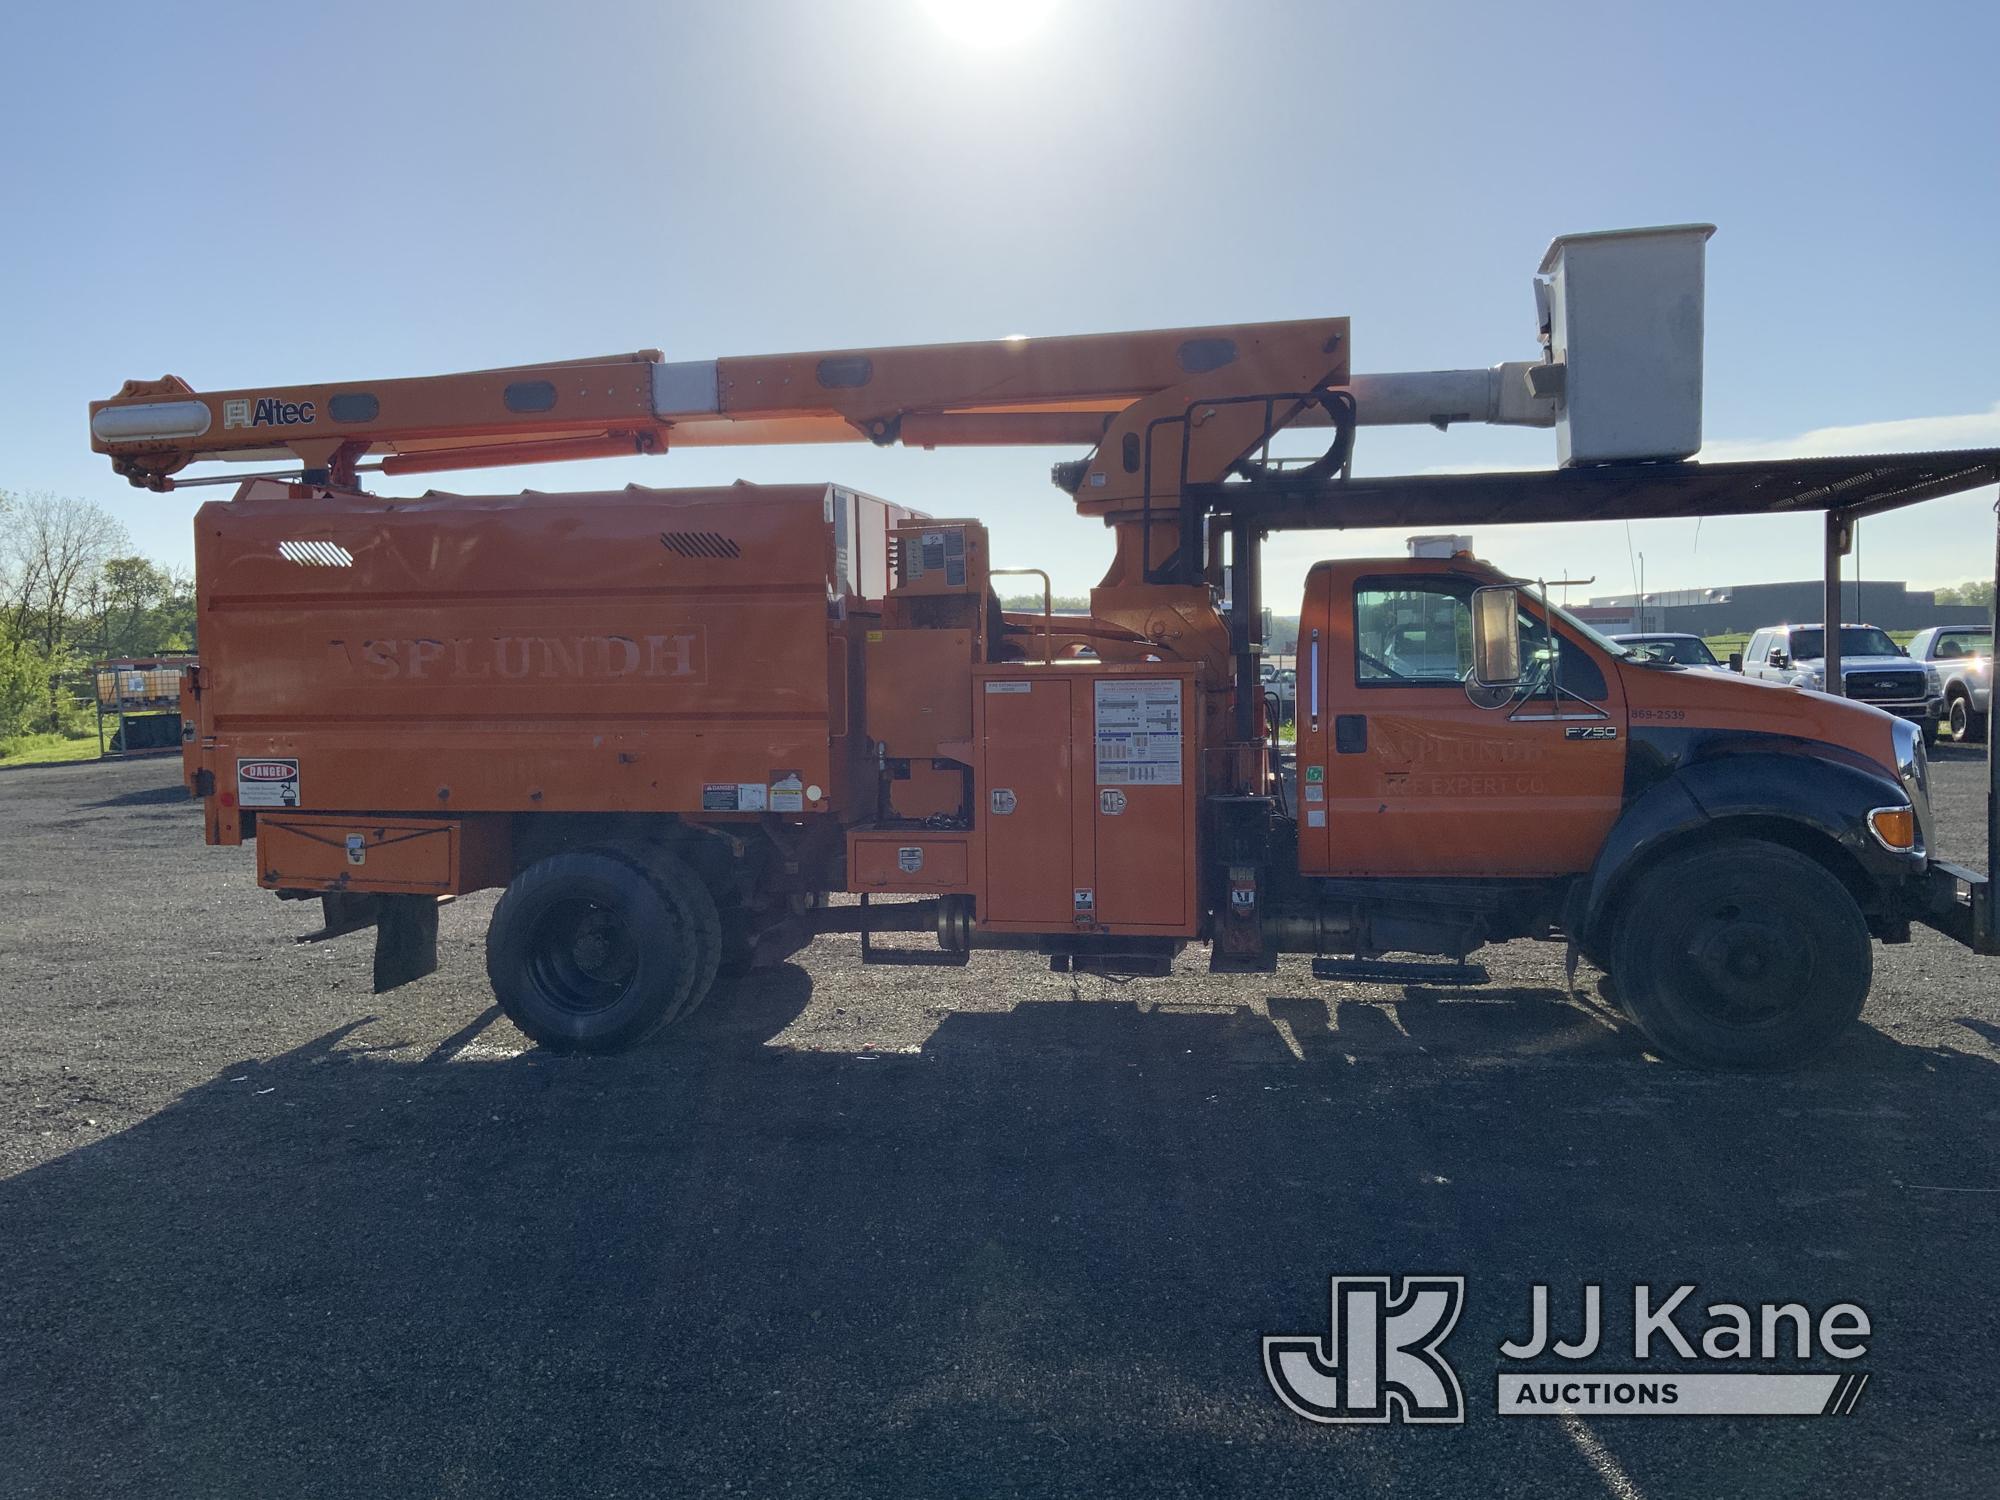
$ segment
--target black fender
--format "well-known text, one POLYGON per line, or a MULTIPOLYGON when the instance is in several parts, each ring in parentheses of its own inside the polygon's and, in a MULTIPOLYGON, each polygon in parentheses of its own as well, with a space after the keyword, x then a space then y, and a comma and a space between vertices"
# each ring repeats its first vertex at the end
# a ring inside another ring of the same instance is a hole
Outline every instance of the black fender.
POLYGON ((1879 844, 1868 827, 1867 814, 1874 809, 1908 803, 1901 784, 1887 771, 1835 747, 1796 742, 1753 748, 1738 743, 1706 753, 1692 745, 1670 760, 1653 757, 1650 784, 1631 798, 1605 841, 1576 898, 1580 920, 1569 926, 1588 948, 1601 949, 1604 935, 1599 929, 1625 884, 1661 849, 1691 835, 1722 831, 1739 820, 1746 835, 1774 837, 1815 854, 1833 845, 1832 869, 1868 905, 1871 894, 1922 872, 1923 857, 1896 853, 1879 844))

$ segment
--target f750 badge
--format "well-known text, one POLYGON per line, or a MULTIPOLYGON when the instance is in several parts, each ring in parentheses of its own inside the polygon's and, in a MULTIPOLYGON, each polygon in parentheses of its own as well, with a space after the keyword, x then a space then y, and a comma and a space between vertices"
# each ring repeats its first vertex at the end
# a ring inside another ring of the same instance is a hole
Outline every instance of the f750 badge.
POLYGON ((1571 740, 1614 740, 1618 738, 1619 732, 1615 726, 1603 725, 1580 725, 1567 727, 1564 731, 1565 738, 1571 740))

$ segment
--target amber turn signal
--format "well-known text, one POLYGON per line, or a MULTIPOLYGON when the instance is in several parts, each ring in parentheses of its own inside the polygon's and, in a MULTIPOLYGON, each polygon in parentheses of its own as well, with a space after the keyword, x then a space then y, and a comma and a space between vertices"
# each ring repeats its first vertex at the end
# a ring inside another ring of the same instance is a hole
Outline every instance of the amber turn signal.
POLYGON ((1907 852, 1915 847, 1916 837, 1914 813, 1910 806, 1878 808, 1870 812, 1867 818, 1870 828, 1877 840, 1887 848, 1901 852, 1907 852))

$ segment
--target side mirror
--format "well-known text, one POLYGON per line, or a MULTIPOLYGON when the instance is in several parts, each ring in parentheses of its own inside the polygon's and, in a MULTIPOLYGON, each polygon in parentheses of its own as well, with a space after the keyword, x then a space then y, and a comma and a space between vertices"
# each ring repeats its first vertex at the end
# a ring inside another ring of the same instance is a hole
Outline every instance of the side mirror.
POLYGON ((1768 660, 1769 665, 1779 668, 1787 668, 1792 664, 1788 653, 1782 649, 1774 649, 1769 653, 1768 660))
POLYGON ((1472 595, 1473 679, 1478 685, 1492 687, 1512 687, 1520 682, 1522 675, 1519 629, 1517 624, 1519 609, 1518 589, 1512 586, 1487 586, 1476 589, 1472 595))
POLYGON ((1740 674, 1743 670, 1744 659, 1742 652, 1730 652, 1727 657, 1727 664, 1730 671, 1740 674))

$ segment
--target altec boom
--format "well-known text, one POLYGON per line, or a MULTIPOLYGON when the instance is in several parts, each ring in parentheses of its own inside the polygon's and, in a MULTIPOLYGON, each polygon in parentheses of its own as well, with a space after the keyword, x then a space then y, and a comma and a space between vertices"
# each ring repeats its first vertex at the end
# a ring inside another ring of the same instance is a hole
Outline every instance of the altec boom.
MULTIPOLYGON (((255 843, 260 882, 284 896, 323 899, 326 934, 376 925, 378 988, 432 969, 439 897, 499 885, 488 970, 507 1014, 548 1046, 624 1047, 699 1005, 724 971, 777 962, 822 931, 859 932, 867 960, 955 964, 983 945, 1034 949, 1060 968, 1145 975, 1205 940, 1214 968, 1255 973, 1298 951, 1326 978, 1473 981, 1481 944, 1524 936, 1564 939, 1615 973, 1631 1016, 1657 1046, 1697 1063, 1775 1067, 1810 1054, 1854 1017, 1868 988, 1870 939, 1903 940, 1913 919, 1991 948, 1990 885, 1930 857, 1927 777, 1915 730, 1861 705, 1634 661, 1493 568, 1462 554, 1320 564, 1301 603, 1295 751, 1282 747, 1261 681, 1260 541, 1280 527, 1507 519, 1605 494, 1667 514, 1723 508, 1698 448, 1702 225, 1558 240, 1538 281, 1539 357, 1464 371, 1356 375, 1346 319, 669 363, 655 352, 426 378, 203 393, 170 376, 91 407, 91 440, 131 482, 168 491, 214 459, 277 465, 195 516, 202 660, 187 689, 186 769, 213 844, 255 843), (1084 617, 1002 607, 988 538, 977 520, 936 518, 835 485, 381 498, 360 477, 743 444, 1073 445, 1055 480, 1115 534, 1117 552, 1084 617), (1464 420, 1554 426, 1565 465, 1499 503, 1448 484, 1347 478, 1358 426, 1464 420), (1312 456, 1271 458, 1297 432, 1312 456)), ((1916 498, 1992 480, 1990 455, 1965 460, 1895 491, 1916 498)))

